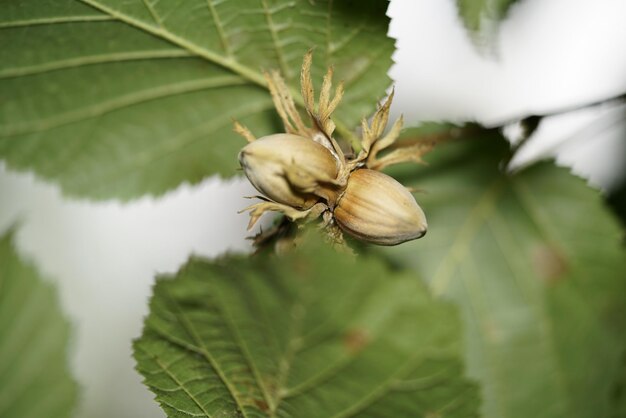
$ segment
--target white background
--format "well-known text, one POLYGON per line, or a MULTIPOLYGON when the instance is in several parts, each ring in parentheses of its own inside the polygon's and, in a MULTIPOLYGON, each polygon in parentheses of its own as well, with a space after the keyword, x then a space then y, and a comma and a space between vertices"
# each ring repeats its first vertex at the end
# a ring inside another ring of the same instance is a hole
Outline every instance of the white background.
MULTIPOLYGON (((155 273, 172 272, 193 253, 211 257, 228 250, 247 250, 246 215, 236 212, 248 203, 240 197, 254 193, 243 179, 226 182, 210 179, 195 187, 183 186, 159 199, 140 199, 129 204, 87 202, 62 198, 58 188, 28 174, 10 172, 0 162, 0 232, 20 219, 17 243, 20 253, 33 261, 48 278, 58 284, 62 303, 75 328, 70 357, 73 371, 82 386, 81 403, 77 417, 155 418, 163 415, 141 383, 131 358, 131 340, 139 335, 155 273)), ((598 100, 626 91, 626 1, 620 0, 525 0, 512 9, 509 19, 500 27, 497 45, 478 54, 461 26, 452 0, 391 0, 389 15, 393 18, 389 34, 397 39, 396 65, 390 70, 396 86, 395 114, 404 113, 408 126, 423 120, 477 120, 488 124, 531 112, 535 113, 598 100)), ((532 147, 524 151, 523 160, 559 151, 561 163, 574 164, 577 172, 591 178, 593 184, 611 187, 614 172, 626 162, 626 143, 623 130, 613 122, 624 115, 606 108, 563 116, 542 126, 532 147)))

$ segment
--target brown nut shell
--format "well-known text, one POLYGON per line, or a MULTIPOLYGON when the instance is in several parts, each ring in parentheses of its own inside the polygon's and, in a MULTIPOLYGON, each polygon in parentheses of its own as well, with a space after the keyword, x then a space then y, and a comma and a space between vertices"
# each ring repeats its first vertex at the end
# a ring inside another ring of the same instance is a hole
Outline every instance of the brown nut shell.
POLYGON ((350 175, 345 192, 339 201, 334 211, 335 220, 344 231, 359 239, 379 245, 396 245, 404 242, 422 237, 427 232, 427 223, 424 213, 410 192, 400 183, 391 177, 383 173, 368 169, 358 169, 350 175))
POLYGON ((291 134, 274 134, 259 139, 246 145, 239 154, 239 161, 246 175, 254 187, 260 192, 275 202, 285 204, 296 208, 307 209, 313 206, 320 199, 316 193, 322 188, 321 184, 335 179, 338 174, 338 162, 328 149, 318 143, 306 138, 291 134))

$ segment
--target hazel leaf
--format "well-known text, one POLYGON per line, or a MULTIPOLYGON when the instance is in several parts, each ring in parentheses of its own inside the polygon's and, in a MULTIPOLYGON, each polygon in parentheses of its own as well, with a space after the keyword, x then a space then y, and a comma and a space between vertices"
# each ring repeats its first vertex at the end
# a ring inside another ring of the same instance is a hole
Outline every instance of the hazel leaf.
POLYGON ((617 370, 617 377, 612 386, 610 395, 611 397, 611 409, 608 418, 622 418, 626 417, 626 351, 623 352, 621 364, 617 370))
MULTIPOLYGON (((414 195, 429 219, 429 231, 425 239, 404 244, 385 253, 401 265, 410 266, 427 281, 434 292, 458 305, 462 313, 465 338, 465 355, 469 375, 481 383, 484 397, 483 412, 486 418, 545 418, 552 417, 589 418, 609 415, 612 386, 625 348, 626 310, 626 253, 621 241, 623 231, 603 203, 601 195, 567 170, 548 162, 534 165, 519 173, 507 174, 500 169, 509 152, 508 143, 494 130, 478 132, 475 128, 453 132, 463 140, 440 143, 426 158, 428 166, 399 172, 401 182, 420 190, 414 195)), ((430 125, 428 137, 435 131, 430 125)))
POLYGON ((48 417, 53 418, 70 418, 77 400, 78 386, 68 370, 67 349, 70 332, 70 327, 59 306, 56 292, 52 285, 43 281, 33 266, 21 260, 13 249, 13 234, 10 232, 0 237, 0 417, 15 418, 48 417))
POLYGON ((466 28, 473 37, 486 37, 487 39, 492 35, 500 21, 505 19, 510 9, 518 0, 456 0, 459 15, 466 28))
POLYGON ((162 277, 157 280, 142 336, 133 344, 137 368, 169 417, 207 417, 224 416, 257 417, 410 417, 423 416, 468 417, 477 416, 478 400, 477 387, 464 378, 459 358, 460 332, 458 319, 451 304, 434 300, 414 274, 391 270, 377 256, 354 258, 337 252, 316 240, 308 240, 301 248, 282 257, 264 254, 248 257, 231 255, 211 261, 193 257, 174 277, 162 277))
POLYGON ((209 175, 233 176, 238 168, 236 153, 246 143, 233 130, 233 119, 239 120, 258 137, 281 131, 262 70, 281 70, 293 92, 299 92, 299 72, 304 54, 312 47, 315 51, 312 74, 318 89, 329 64, 334 66, 336 79, 345 81, 346 93, 336 113, 337 126, 349 130, 357 126, 361 117, 372 113, 391 81, 386 74, 392 62, 393 42, 386 34, 389 19, 385 16, 387 1, 329 0, 185 0, 64 0, 52 1, 26 0, 0 3, 0 158, 14 169, 35 171, 38 175, 59 183, 66 194, 99 199, 117 198, 124 200, 147 194, 160 195, 183 183, 197 183, 209 175))

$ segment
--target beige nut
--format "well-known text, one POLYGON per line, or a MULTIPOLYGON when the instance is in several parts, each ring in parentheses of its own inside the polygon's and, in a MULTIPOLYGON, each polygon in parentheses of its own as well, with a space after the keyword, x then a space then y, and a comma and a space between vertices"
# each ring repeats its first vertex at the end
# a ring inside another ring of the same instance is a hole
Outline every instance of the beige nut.
POLYGON ((424 236, 427 230, 427 223, 424 213, 411 194, 404 186, 391 177, 380 172, 368 169, 358 169, 352 173, 348 180, 347 187, 334 210, 334 217, 340 227, 346 232, 359 239, 379 245, 395 245, 424 236))
POLYGON ((254 187, 260 192, 275 202, 284 204, 301 209, 308 209, 320 200, 320 196, 326 197, 338 174, 338 162, 328 149, 318 143, 306 138, 291 134, 274 134, 255 140, 244 147, 239 154, 239 161, 246 175, 254 187))

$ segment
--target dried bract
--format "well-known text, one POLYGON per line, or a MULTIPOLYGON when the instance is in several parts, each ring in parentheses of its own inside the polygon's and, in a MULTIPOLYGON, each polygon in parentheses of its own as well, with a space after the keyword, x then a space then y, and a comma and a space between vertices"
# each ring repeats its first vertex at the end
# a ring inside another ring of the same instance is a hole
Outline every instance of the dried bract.
POLYGON ((239 161, 248 179, 261 194, 261 201, 245 209, 250 211, 250 228, 267 211, 280 212, 293 221, 314 219, 322 216, 329 235, 334 242, 343 243, 341 230, 361 240, 380 245, 394 245, 421 237, 426 233, 427 225, 424 213, 407 189, 391 177, 378 171, 390 165, 408 161, 421 162, 421 157, 430 147, 412 145, 404 147, 400 146, 380 157, 380 153, 394 144, 400 133, 403 123, 399 118, 385 135, 393 93, 378 108, 371 121, 363 120, 361 147, 356 156, 347 157, 333 136, 335 125, 331 118, 343 95, 343 84, 339 84, 331 96, 333 69, 329 69, 324 78, 317 106, 310 72, 312 57, 311 51, 305 55, 301 73, 301 89, 304 106, 310 121, 309 125, 303 121, 287 86, 278 72, 269 72, 265 75, 276 109, 284 124, 286 133, 271 135, 257 139, 246 127, 235 121, 235 130, 249 142, 239 154, 239 161))

